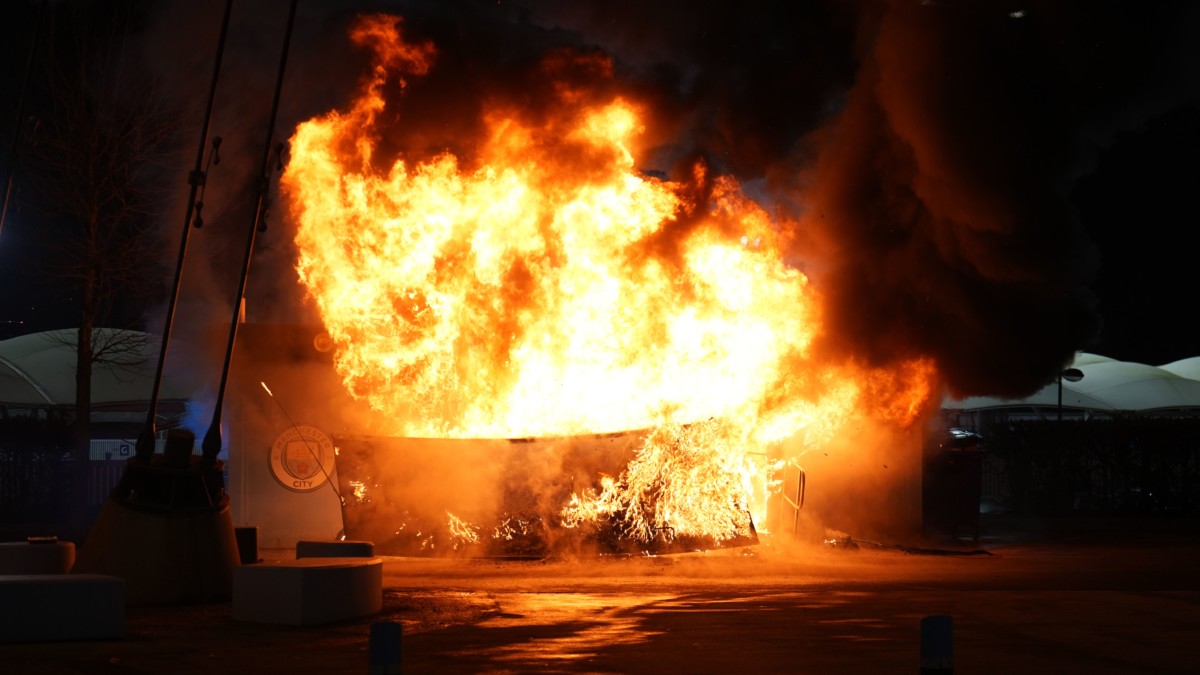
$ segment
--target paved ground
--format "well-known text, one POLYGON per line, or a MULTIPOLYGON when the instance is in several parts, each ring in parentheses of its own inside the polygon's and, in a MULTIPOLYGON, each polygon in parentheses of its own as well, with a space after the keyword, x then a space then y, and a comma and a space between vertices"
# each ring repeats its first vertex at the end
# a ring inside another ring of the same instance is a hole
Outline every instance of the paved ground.
MULTIPOLYGON (((379 616, 310 629, 233 622, 228 604, 128 610, 126 639, 106 642, 10 645, 0 646, 0 673, 367 673, 370 623, 384 619, 402 623, 405 673, 544 672, 659 673, 917 673, 919 666, 919 620, 932 613, 953 615, 956 673, 1180 673, 1200 671, 1200 526, 1179 521, 1041 523, 991 519, 978 546, 992 555, 941 555, 866 546, 852 551, 812 545, 786 549, 773 546, 670 557, 545 563, 385 559, 385 611, 379 616)), ((947 542, 941 549, 971 550, 969 542, 947 542)))

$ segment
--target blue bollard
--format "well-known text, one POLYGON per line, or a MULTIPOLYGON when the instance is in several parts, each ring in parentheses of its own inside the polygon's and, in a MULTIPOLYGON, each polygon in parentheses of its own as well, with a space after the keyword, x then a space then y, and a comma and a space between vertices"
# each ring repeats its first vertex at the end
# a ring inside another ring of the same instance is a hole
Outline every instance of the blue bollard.
POLYGON ((398 675, 401 671, 402 637, 402 624, 390 621, 384 621, 371 624, 369 646, 369 675, 398 675))
POLYGON ((921 618, 920 627, 920 675, 953 675, 953 618, 948 615, 932 615, 921 618))

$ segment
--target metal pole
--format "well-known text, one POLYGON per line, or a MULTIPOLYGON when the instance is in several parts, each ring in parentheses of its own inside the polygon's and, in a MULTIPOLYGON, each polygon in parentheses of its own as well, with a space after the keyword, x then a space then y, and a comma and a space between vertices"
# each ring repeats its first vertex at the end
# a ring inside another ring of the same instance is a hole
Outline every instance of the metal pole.
POLYGON ((798 471, 794 505, 795 506, 792 532, 793 540, 795 540, 798 534, 799 524, 799 515, 804 503, 806 487, 806 472, 799 465, 795 465, 798 471))
POLYGON ((40 40, 42 24, 47 2, 43 0, 39 7, 38 14, 30 44, 21 88, 19 96, 12 140, 6 164, 3 202, 0 206, 0 235, 2 235, 10 201, 20 138, 24 122, 24 109, 29 81, 36 51, 40 40))
POLYGON ((254 217, 248 232, 238 289, 234 298, 227 346, 212 419, 202 443, 202 465, 209 465, 215 462, 222 446, 220 427, 224 397, 233 350, 237 334, 241 306, 245 293, 256 234, 264 217, 271 171, 270 163, 274 132, 298 0, 291 0, 267 131, 266 141, 264 145, 261 169, 258 179, 258 201, 254 217))
POLYGON ((1061 372, 1057 379, 1058 388, 1057 393, 1057 421, 1062 422, 1062 389, 1063 387, 1062 382, 1063 378, 1061 372))
POLYGON ((233 0, 227 0, 223 13, 206 107, 204 112, 194 168, 187 178, 190 186, 173 281, 161 336, 160 351, 153 382, 145 425, 137 440, 135 458, 141 462, 149 462, 154 451, 157 417, 157 405, 172 326, 179 295, 185 258, 193 215, 195 211, 198 190, 206 181, 206 173, 202 169, 227 35, 233 0))

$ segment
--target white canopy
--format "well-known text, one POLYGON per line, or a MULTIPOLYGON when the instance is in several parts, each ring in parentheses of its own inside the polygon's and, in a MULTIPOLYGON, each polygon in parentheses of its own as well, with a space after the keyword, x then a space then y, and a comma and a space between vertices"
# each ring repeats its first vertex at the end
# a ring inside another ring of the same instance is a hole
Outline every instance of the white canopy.
POLYGON ((1182 408, 1200 408, 1200 381, 1186 378, 1164 369, 1139 363, 1111 361, 1086 365, 1079 368, 1084 374, 1084 378, 1071 384, 1074 389, 1105 401, 1118 410, 1141 411, 1182 408))
MULTIPOLYGON (((70 329, 31 334, 0 341, 0 404, 39 407, 73 405, 75 400, 76 344, 77 330, 70 329)), ((146 402, 150 396, 160 343, 157 336, 139 332, 104 328, 95 330, 94 344, 110 345, 113 350, 109 359, 92 365, 92 405, 146 402)), ((160 400, 186 400, 191 393, 172 380, 164 380, 160 389, 160 400)))
POLYGON ((1162 369, 1168 371, 1182 377, 1200 381, 1200 356, 1182 359, 1159 367, 1162 369))
MULTIPOLYGON (((1062 405, 1064 409, 1141 412, 1186 409, 1200 409, 1200 357, 1185 359, 1160 367, 1131 362, 1125 362, 1094 354, 1079 353, 1072 365, 1085 375, 1076 382, 1062 381, 1062 405)), ((1017 399, 1003 399, 992 397, 945 398, 942 408, 955 410, 977 410, 1019 407, 1055 407, 1058 403, 1059 382, 1053 381, 1030 396, 1017 399)))
MULTIPOLYGON (((1011 407, 1055 407, 1058 403, 1058 391, 1057 382, 1044 387, 1033 395, 1017 399, 1005 399, 994 397, 979 396, 962 399, 946 398, 943 404, 944 408, 967 410, 991 409, 1011 407)), ((1106 402, 1072 389, 1064 381, 1062 396, 1062 404, 1064 408, 1112 411, 1114 408, 1106 402)))

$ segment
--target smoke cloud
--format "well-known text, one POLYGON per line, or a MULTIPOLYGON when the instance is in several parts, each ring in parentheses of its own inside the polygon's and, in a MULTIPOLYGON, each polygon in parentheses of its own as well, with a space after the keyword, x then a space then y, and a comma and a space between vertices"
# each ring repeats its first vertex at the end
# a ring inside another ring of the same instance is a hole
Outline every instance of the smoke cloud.
MULTIPOLYGON (((1166 109, 1189 91, 1181 69, 1157 67, 1176 59, 1195 62, 1195 50, 1176 54, 1172 37, 1195 20, 1179 21, 1175 10, 1135 9, 1122 3, 1063 3, 1024 10, 1008 2, 971 3, 897 0, 889 3, 704 4, 665 2, 635 8, 613 3, 478 3, 370 2, 348 10, 343 3, 304 3, 297 24, 277 137, 284 138, 296 123, 342 105, 366 71, 368 55, 345 38, 348 25, 360 12, 387 11, 403 15, 405 33, 438 49, 432 71, 405 83, 404 103, 381 149, 405 153, 413 162, 448 149, 468 166, 486 105, 508 102, 525 110, 552 109, 556 94, 545 70, 553 62, 572 71, 553 73, 599 99, 618 86, 646 103, 651 116, 639 157, 645 170, 675 175, 699 157, 715 172, 735 175, 751 195, 774 208, 793 243, 792 259, 828 298, 828 348, 880 365, 919 355, 933 356, 951 389, 960 394, 1020 395, 1038 388, 1097 337, 1100 323, 1091 284, 1101 260, 1069 202, 1069 189, 1110 135, 1166 109), (587 68, 587 58, 548 60, 555 51, 610 60, 611 72, 587 68)), ((236 6, 213 132, 225 135, 223 176, 214 175, 207 212, 219 228, 222 213, 236 232, 252 215, 253 190, 284 14, 266 6, 236 6)), ((204 87, 218 12, 177 2, 161 9, 149 51, 179 56, 160 60, 197 100, 204 87), (211 25, 212 41, 193 29, 211 25), (176 39, 186 26, 195 38, 176 39)), ((294 258, 286 227, 272 214, 277 231, 262 238, 251 286, 251 312, 308 316, 290 266, 294 258)), ((241 236, 211 237, 208 268, 238 257, 241 236)))
POLYGON ((1071 111, 1054 90, 1063 73, 1053 72, 1050 37, 1036 21, 987 6, 943 6, 896 2, 864 21, 870 44, 841 114, 810 136, 816 161, 803 171, 801 235, 817 265, 814 275, 830 295, 829 335, 870 360, 885 362, 902 355, 933 355, 949 386, 958 393, 1022 395, 1051 377, 1097 334, 1098 322, 1094 300, 1085 285, 1095 271, 1096 255, 1067 202, 1067 185, 1079 159, 1079 141, 1071 111))

